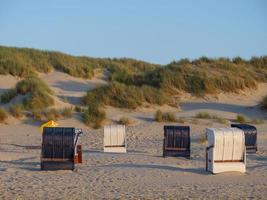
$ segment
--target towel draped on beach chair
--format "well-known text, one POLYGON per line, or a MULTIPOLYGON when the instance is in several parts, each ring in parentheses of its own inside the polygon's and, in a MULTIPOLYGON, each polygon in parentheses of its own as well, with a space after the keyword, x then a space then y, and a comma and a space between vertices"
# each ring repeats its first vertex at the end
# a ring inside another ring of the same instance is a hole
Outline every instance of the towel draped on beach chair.
POLYGON ((54 127, 58 126, 58 123, 52 120, 49 121, 41 125, 40 128, 41 133, 43 133, 44 126, 45 127, 54 127))

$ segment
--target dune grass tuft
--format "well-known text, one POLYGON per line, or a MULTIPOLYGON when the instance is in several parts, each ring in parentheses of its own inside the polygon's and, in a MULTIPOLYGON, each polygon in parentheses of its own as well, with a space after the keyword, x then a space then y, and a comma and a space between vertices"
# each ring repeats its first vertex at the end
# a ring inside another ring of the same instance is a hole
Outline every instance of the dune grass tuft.
POLYGON ((225 125, 229 124, 229 120, 223 118, 217 117, 219 118, 215 119, 215 122, 222 124, 226 124, 225 125))
POLYGON ((236 116, 236 121, 240 123, 246 123, 247 122, 247 118, 246 120, 245 116, 239 114, 239 115, 236 116))
POLYGON ((41 121, 44 120, 44 116, 43 112, 42 112, 39 110, 34 110, 36 111, 32 111, 32 115, 31 115, 33 119, 37 121, 41 121))
POLYGON ((181 119, 183 118, 177 119, 176 116, 174 114, 174 113, 167 112, 163 112, 159 110, 157 110, 154 116, 155 121, 160 122, 178 122, 183 123, 185 122, 181 119))
POLYGON ((9 109, 10 114, 16 118, 20 118, 24 115, 23 111, 24 112, 23 106, 21 105, 11 105, 9 109))
POLYGON ((1 102, 6 103, 7 103, 12 99, 18 95, 24 95, 23 104, 24 108, 28 110, 44 109, 50 106, 54 105, 54 100, 52 96, 51 96, 53 93, 50 89, 42 80, 35 76, 29 76, 22 80, 17 83, 15 89, 13 89, 5 93, 1 96, 1 102))
POLYGON ((50 109, 49 109, 44 112, 44 116, 45 116, 47 120, 56 120, 60 118, 61 117, 61 113, 57 110, 54 108, 50 109))
POLYGON ((84 110, 81 106, 75 105, 75 109, 74 107, 75 112, 83 112, 84 110))
POLYGON ((72 107, 65 107, 67 108, 63 108, 61 112, 61 116, 64 118, 69 118, 73 116, 73 111, 72 107))
POLYGON ((124 116, 120 118, 118 122, 119 124, 126 125, 126 126, 131 124, 132 123, 130 119, 128 117, 124 117, 124 116))
POLYGON ((0 123, 6 122, 5 121, 7 118, 8 117, 6 111, 4 109, 0 108, 0 123))
POLYGON ((98 105, 89 105, 87 109, 84 113, 83 115, 84 123, 89 126, 91 126, 96 129, 101 127, 102 125, 102 124, 106 118, 106 113, 102 110, 100 109, 98 105))
POLYGON ((205 112, 200 112, 198 113, 197 113, 195 117, 197 118, 204 119, 212 119, 212 117, 209 113, 205 112))
POLYGON ((141 105, 145 102, 161 105, 169 102, 169 98, 166 97, 161 91, 151 87, 147 86, 137 87, 138 86, 127 85, 115 82, 107 86, 104 86, 87 92, 86 96, 84 97, 83 101, 85 105, 93 104, 98 103, 96 104, 101 104, 108 105, 121 108, 127 108, 134 109, 141 105))
POLYGON ((228 124, 229 122, 228 120, 220 117, 216 115, 208 113, 209 112, 200 112, 196 114, 195 117, 201 119, 210 119, 215 120, 213 121, 219 123, 224 124, 228 124))

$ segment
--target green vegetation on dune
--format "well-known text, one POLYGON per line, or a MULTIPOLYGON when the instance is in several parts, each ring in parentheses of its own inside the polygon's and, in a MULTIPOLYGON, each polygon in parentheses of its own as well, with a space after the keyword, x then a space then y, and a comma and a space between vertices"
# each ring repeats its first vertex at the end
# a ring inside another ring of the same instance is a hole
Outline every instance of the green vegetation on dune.
POLYGON ((73 76, 78 77, 89 78, 93 77, 95 68, 103 66, 102 60, 93 58, 83 57, 77 57, 61 53, 60 52, 44 51, 34 49, 24 48, 13 48, 0 46, 0 74, 10 74, 14 76, 25 77, 32 75, 37 73, 35 72, 42 72, 46 73, 51 71, 54 69, 60 70, 73 76))
POLYGON ((50 106, 54 105, 54 100, 52 96, 51 96, 53 93, 49 87, 41 80, 37 77, 33 76, 29 76, 22 80, 17 83, 15 88, 1 95, 1 101, 2 103, 6 103, 13 99, 15 97, 19 95, 24 95, 23 98, 23 102, 24 108, 29 110, 42 109, 46 108, 50 106))
POLYGON ((212 59, 202 57, 191 62, 187 59, 183 59, 177 62, 173 62, 165 66, 161 66, 143 63, 139 65, 133 64, 134 62, 125 63, 123 64, 118 61, 107 67, 110 72, 110 84, 88 92, 84 98, 84 104, 89 105, 93 102, 97 102, 97 105, 108 105, 116 107, 135 109, 140 106, 145 102, 159 105, 173 103, 172 96, 180 93, 181 91, 190 93, 194 95, 203 96, 208 93, 215 94, 221 91, 228 92, 237 92, 246 88, 256 88, 258 82, 262 82, 267 81, 267 57, 256 58, 252 58, 250 62, 237 58, 230 60, 226 58, 212 59), (251 63, 259 63, 254 66, 251 63))
POLYGON ((89 126, 94 126, 92 127, 97 128, 101 127, 101 126, 103 122, 106 118, 106 114, 101 108, 100 110, 100 106, 95 104, 96 103, 91 103, 93 104, 89 104, 87 110, 85 110, 83 115, 84 123, 89 126))
POLYGON ((126 125, 127 126, 131 124, 131 120, 127 117, 124 117, 124 116, 120 118, 118 122, 119 124, 126 125))
POLYGON ((71 106, 70 108, 66 107, 67 108, 60 109, 50 108, 39 110, 33 110, 31 113, 32 118, 38 121, 42 121, 55 120, 69 118, 73 116, 73 112, 71 106))
POLYGON ((134 109, 143 104, 141 103, 147 102, 153 104, 157 104, 162 105, 170 102, 168 96, 158 89, 149 86, 145 86, 139 87, 132 85, 127 85, 120 83, 116 82, 112 82, 112 83, 106 86, 100 87, 93 90, 87 92, 86 96, 84 97, 83 101, 85 105, 89 105, 93 104, 98 106, 99 105, 108 105, 121 108, 127 108, 134 109))
POLYGON ((10 114, 14 116, 16 118, 21 118, 23 115, 23 107, 20 105, 14 105, 10 106, 9 110, 10 114))
MULTIPOLYGON (((99 125, 105 118, 105 112, 99 108, 105 105, 117 107, 134 109, 140 106, 144 103, 156 104, 160 105, 177 103, 171 98, 175 95, 179 95, 182 92, 187 92, 199 96, 203 96, 206 94, 215 94, 219 92, 237 92, 246 88, 256 88, 259 82, 267 82, 267 56, 259 57, 253 57, 249 60, 245 60, 239 57, 233 59, 223 58, 218 58, 214 59, 203 57, 191 61, 187 59, 172 62, 166 65, 158 65, 132 59, 123 58, 119 59, 104 59, 85 57, 73 56, 58 52, 40 50, 25 48, 16 48, 0 46, 0 74, 9 74, 24 78, 24 80, 18 83, 15 89, 13 89, 1 96, 1 102, 5 103, 9 101, 19 94, 25 95, 24 105, 25 109, 33 110, 40 109, 53 105, 52 93, 44 83, 36 77, 37 72, 47 73, 53 70, 59 70, 76 77, 92 78, 96 69, 108 71, 110 84, 88 91, 83 100, 84 105, 88 107, 86 110, 76 109, 84 112, 84 120, 86 124, 90 124, 95 123, 99 125), (96 113, 94 115, 88 112, 96 113)), ((261 108, 266 109, 264 101, 261 108)))
POLYGON ((159 110, 157 110, 154 116, 155 121, 160 122, 174 122, 183 124, 185 122, 183 118, 177 118, 174 113, 167 112, 163 112, 159 110))
MULTIPOLYGON (((165 66, 151 67, 145 70, 134 72, 131 71, 131 67, 127 66, 115 68, 112 72, 111 76, 111 80, 120 82, 129 85, 141 86, 145 84, 159 89, 170 94, 174 94, 178 91, 183 91, 198 95, 203 95, 207 93, 215 93, 220 91, 231 92, 236 92, 245 88, 254 88, 257 86, 257 82, 267 80, 267 68, 264 64, 259 67, 252 66, 249 61, 245 62, 242 64, 236 64, 232 61, 224 58, 216 59, 208 59, 208 60, 202 58, 191 62, 182 60, 178 62, 173 62, 165 66)), ((267 57, 263 57, 260 59, 265 61, 267 67, 267 57)))
POLYGON ((8 117, 6 111, 4 109, 0 108, 0 123, 6 122, 5 121, 7 118, 8 117))

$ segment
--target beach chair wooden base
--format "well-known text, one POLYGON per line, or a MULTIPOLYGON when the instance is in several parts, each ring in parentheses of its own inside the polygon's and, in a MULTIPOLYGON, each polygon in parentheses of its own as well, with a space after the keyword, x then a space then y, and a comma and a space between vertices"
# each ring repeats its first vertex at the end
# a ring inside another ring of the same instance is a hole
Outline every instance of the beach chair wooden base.
POLYGON ((110 146, 112 147, 104 147, 104 152, 115 153, 127 153, 126 147, 114 147, 110 146))
POLYGON ((41 161, 41 170, 74 170, 74 162, 70 161, 62 161, 64 162, 56 161, 41 161))
POLYGON ((190 159, 190 151, 182 151, 168 150, 164 150, 163 153, 163 157, 184 157, 190 159))

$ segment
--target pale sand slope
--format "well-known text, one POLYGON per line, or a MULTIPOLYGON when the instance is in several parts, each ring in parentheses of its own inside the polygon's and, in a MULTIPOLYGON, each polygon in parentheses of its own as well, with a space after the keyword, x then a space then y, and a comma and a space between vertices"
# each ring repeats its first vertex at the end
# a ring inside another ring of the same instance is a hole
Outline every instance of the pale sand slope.
POLYGON ((215 96, 209 95, 203 99, 196 98, 189 95, 184 95, 181 99, 182 103, 180 105, 182 110, 179 114, 180 117, 195 116, 199 112, 208 112, 227 119, 235 119, 237 114, 240 114, 252 119, 267 119, 267 114, 261 111, 259 105, 260 101, 267 95, 267 83, 259 84, 257 89, 248 89, 244 91, 239 94, 229 94, 221 93, 215 96))
POLYGON ((9 75, 0 75, 0 95, 12 88, 14 88, 16 84, 19 80, 20 79, 18 79, 13 76, 9 75))
POLYGON ((91 80, 84 79, 75 77, 73 77, 65 73, 57 71, 53 71, 53 72, 46 74, 40 74, 40 78, 54 91, 57 101, 73 104, 73 105, 80 104, 81 98, 85 95, 87 91, 95 88, 99 86, 107 84, 107 82, 105 81, 103 76, 97 76, 91 80))

